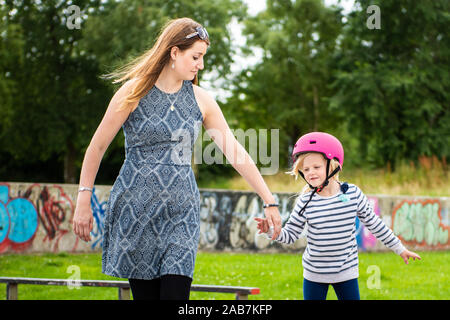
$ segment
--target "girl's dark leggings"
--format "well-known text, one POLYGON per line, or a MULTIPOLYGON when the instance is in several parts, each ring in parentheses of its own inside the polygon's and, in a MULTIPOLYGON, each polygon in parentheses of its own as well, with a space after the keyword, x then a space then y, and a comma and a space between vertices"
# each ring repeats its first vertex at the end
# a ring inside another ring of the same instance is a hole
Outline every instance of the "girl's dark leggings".
POLYGON ((163 275, 162 277, 150 280, 136 279, 128 279, 129 281, 134 300, 189 300, 190 289, 192 280, 190 277, 179 275, 163 275))
MULTIPOLYGON (((360 300, 359 290, 358 283, 358 279, 357 278, 346 281, 337 283, 331 283, 335 291, 336 295, 339 300, 360 300)), ((319 283, 310 281, 304 278, 303 285, 303 290, 304 300, 326 300, 329 284, 327 283, 319 283)))

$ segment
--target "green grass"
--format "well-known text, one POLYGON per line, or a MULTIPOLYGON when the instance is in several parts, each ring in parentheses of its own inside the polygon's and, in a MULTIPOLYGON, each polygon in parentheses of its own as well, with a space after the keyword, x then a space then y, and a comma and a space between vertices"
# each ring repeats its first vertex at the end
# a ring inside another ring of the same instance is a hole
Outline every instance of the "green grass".
MULTIPOLYGON (((250 296, 250 299, 274 299, 278 300, 293 299, 303 299, 302 288, 301 254, 220 253, 199 252, 193 282, 198 284, 251 286, 260 287, 261 295, 250 296)), ((450 299, 450 251, 440 252, 419 252, 423 260, 405 265, 401 258, 392 253, 360 253, 360 269, 359 286, 362 299, 404 300, 409 299, 450 299), (366 282, 374 273, 367 273, 367 268, 372 265, 378 266, 380 273, 380 289, 369 289, 366 282)), ((72 275, 66 271, 70 265, 80 266, 82 279, 94 279, 117 280, 117 278, 107 276, 101 273, 101 254, 62 254, 42 254, 20 255, 5 254, 0 256, 0 276, 7 276, 49 278, 59 278, 66 279, 72 275)), ((95 288, 85 287, 78 289, 70 289, 64 286, 19 285, 19 299, 43 300, 50 299, 62 300, 67 299, 80 300, 84 299, 91 300, 118 299, 118 288, 95 288)), ((191 300, 222 299, 234 299, 233 294, 191 292, 191 300)), ((0 284, 0 299, 6 299, 6 284, 0 284)), ((337 299, 331 286, 328 293, 328 299, 337 299)))

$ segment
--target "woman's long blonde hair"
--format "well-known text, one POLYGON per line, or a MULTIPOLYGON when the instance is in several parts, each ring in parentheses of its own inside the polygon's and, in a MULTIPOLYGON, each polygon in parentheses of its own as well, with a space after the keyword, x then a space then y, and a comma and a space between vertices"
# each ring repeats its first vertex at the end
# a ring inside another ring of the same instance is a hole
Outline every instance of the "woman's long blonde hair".
MULTIPOLYGON (((118 107, 118 111, 128 109, 139 100, 153 87, 165 65, 170 62, 170 54, 172 47, 176 46, 182 51, 190 48, 195 42, 199 40, 199 37, 193 37, 186 40, 186 36, 196 31, 195 29, 202 25, 189 18, 180 18, 169 21, 164 25, 156 42, 153 47, 140 56, 113 72, 102 77, 106 79, 113 79, 113 83, 121 83, 130 80, 134 80, 131 86, 131 91, 123 100, 118 107)), ((192 81, 196 85, 198 82, 197 74, 192 81)), ((209 47, 209 39, 204 40, 209 47)))
MULTIPOLYGON (((285 173, 295 176, 296 181, 299 175, 298 171, 302 169, 303 167, 303 163, 306 157, 311 154, 313 153, 317 153, 323 156, 325 161, 326 160, 327 160, 323 155, 322 153, 314 152, 308 152, 300 155, 297 159, 293 165, 292 170, 285 173)), ((330 160, 330 166, 328 174, 329 174, 333 171, 338 167, 340 166, 339 162, 335 159, 330 160)), ((312 190, 307 183, 299 194, 303 194, 308 192, 312 190)), ((338 172, 329 179, 335 179, 338 183, 339 181, 339 172, 338 172)))

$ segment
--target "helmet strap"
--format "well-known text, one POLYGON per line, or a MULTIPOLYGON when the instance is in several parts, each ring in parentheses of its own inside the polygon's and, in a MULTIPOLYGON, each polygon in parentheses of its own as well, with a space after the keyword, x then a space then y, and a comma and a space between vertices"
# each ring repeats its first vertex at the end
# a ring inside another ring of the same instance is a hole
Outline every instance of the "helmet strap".
POLYGON ((314 187, 307 182, 305 176, 299 169, 298 172, 307 183, 309 187, 313 190, 310 195, 309 199, 303 207, 299 212, 299 215, 303 214, 307 206, 316 192, 321 192, 329 183, 329 179, 334 176, 334 175, 340 171, 340 166, 336 167, 328 176, 328 173, 330 165, 331 160, 327 158, 327 163, 326 168, 327 176, 324 182, 321 186, 317 187, 314 187))

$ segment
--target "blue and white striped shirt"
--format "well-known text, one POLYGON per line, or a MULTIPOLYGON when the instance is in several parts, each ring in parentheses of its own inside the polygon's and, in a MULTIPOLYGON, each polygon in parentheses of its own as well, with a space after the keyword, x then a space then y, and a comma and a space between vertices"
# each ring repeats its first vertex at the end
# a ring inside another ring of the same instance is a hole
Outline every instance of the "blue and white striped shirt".
POLYGON ((310 197, 311 192, 300 195, 297 200, 289 219, 284 226, 281 233, 276 240, 283 243, 289 244, 294 242, 299 238, 307 222, 307 245, 302 257, 303 275, 307 280, 324 283, 335 283, 353 279, 358 277, 358 250, 356 238, 356 227, 355 220, 356 216, 378 240, 399 255, 405 249, 401 242, 375 213, 368 199, 356 185, 348 184, 349 188, 344 195, 342 191, 335 195, 329 197, 325 197, 315 194, 300 217, 299 212, 310 197))

